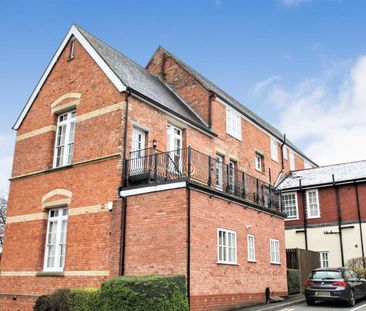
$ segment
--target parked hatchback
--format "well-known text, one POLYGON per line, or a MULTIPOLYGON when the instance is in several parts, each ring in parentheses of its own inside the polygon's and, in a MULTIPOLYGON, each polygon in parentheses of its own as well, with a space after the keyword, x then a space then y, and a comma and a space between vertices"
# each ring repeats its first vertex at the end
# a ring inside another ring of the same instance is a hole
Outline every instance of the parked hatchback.
POLYGON ((313 305, 317 301, 345 301, 349 306, 354 306, 356 299, 362 298, 366 296, 366 280, 362 278, 354 271, 346 268, 320 268, 314 270, 311 272, 307 281, 305 281, 305 293, 306 303, 309 305, 313 305))

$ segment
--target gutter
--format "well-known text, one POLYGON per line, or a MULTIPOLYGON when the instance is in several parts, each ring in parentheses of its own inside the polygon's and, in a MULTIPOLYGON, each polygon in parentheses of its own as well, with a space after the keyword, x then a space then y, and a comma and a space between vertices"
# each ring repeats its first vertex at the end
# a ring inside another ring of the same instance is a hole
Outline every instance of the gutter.
POLYGON ((166 111, 180 119, 183 120, 189 124, 190 124, 213 137, 217 137, 217 134, 216 134, 209 129, 186 118, 182 116, 176 112, 162 105, 154 100, 153 100, 145 95, 133 89, 129 89, 130 91, 142 99, 149 102, 158 107, 164 111, 166 111))
MULTIPOLYGON (((366 182, 366 177, 362 177, 362 178, 351 179, 347 180, 331 182, 314 184, 309 185, 305 186, 302 186, 303 189, 309 189, 326 187, 330 187, 336 185, 341 185, 357 183, 366 182)), ((301 189, 297 186, 293 187, 289 187, 287 188, 285 187, 280 190, 288 192, 289 191, 299 190, 301 189)))

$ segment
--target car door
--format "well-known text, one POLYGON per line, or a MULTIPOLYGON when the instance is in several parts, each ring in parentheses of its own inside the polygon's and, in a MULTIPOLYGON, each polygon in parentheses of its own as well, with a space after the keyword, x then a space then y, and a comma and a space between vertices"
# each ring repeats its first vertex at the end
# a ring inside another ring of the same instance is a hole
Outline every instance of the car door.
POLYGON ((362 297, 366 297, 366 279, 363 277, 359 275, 358 275, 360 283, 361 289, 362 297))
POLYGON ((360 277, 355 271, 351 270, 350 271, 350 272, 352 276, 356 281, 355 283, 356 288, 357 288, 355 292, 357 292, 356 296, 360 298, 365 297, 366 295, 366 280, 360 277))
POLYGON ((362 282, 360 282, 360 279, 357 274, 353 270, 349 270, 347 271, 349 276, 348 278, 348 282, 352 284, 351 285, 353 288, 355 292, 356 298, 360 298, 363 297, 362 282))

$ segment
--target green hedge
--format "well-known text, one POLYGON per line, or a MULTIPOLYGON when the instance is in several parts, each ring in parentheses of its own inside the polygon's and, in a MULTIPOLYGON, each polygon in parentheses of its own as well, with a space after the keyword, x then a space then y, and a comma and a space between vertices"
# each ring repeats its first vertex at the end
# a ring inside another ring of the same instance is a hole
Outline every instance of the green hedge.
POLYGON ((300 292, 300 273, 298 269, 287 269, 287 275, 288 289, 288 293, 289 295, 296 294, 300 292))
POLYGON ((186 291, 186 281, 184 277, 180 276, 147 276, 145 277, 122 277, 108 281, 102 284, 101 289, 88 288, 74 289, 59 289, 48 295, 40 296, 37 300, 34 306, 34 311, 128 311, 166 311, 186 311, 189 309, 186 291))
POLYGON ((99 311, 101 307, 100 304, 100 290, 93 288, 84 288, 80 289, 71 289, 69 292, 68 303, 69 301, 69 311, 99 311))
POLYGON ((44 295, 39 297, 36 302, 33 308, 36 311, 100 311, 100 290, 91 288, 82 288, 80 289, 59 289, 48 295, 44 295))
POLYGON ((101 289, 101 303, 103 311, 125 311, 130 310, 139 311, 143 311, 147 310, 152 311, 173 311, 188 310, 188 304, 186 292, 186 282, 184 277, 180 276, 148 276, 146 277, 122 277, 103 283, 101 289))

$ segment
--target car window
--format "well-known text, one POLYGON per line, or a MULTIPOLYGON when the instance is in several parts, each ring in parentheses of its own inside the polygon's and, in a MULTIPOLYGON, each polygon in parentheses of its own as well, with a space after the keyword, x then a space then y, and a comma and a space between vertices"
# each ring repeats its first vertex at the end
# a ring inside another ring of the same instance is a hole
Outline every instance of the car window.
POLYGON ((315 280, 332 279, 340 279, 342 278, 342 274, 341 271, 313 271, 310 276, 310 278, 315 280))
POLYGON ((347 269, 344 273, 345 277, 346 280, 350 279, 354 278, 353 277, 350 271, 348 270, 347 269))
POLYGON ((357 273, 351 270, 350 271, 351 276, 353 279, 357 279, 358 277, 357 273))

